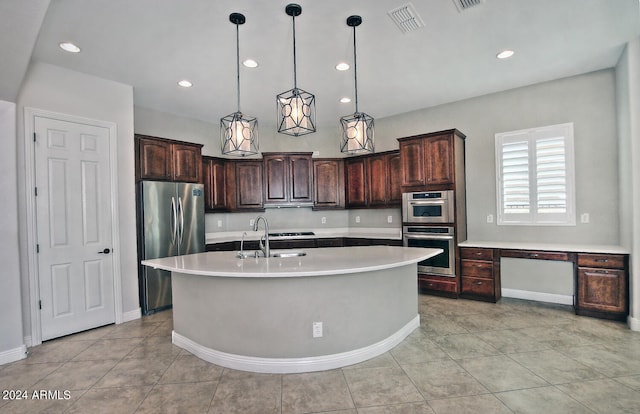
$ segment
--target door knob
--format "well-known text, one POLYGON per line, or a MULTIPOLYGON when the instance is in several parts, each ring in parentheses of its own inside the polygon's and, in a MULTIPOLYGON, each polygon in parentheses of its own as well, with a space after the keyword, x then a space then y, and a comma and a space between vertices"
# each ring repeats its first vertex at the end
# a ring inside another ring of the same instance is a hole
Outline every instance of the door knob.
POLYGON ((112 251, 108 248, 106 248, 102 251, 97 252, 100 254, 108 254, 112 251))

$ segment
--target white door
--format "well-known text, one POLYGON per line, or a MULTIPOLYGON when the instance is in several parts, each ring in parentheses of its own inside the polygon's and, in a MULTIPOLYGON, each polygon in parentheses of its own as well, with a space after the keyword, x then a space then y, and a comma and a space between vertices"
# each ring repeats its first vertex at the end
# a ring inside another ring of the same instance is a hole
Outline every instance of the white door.
POLYGON ((112 246, 109 130, 104 127, 71 122, 36 116, 34 120, 35 139, 36 219, 38 246, 38 268, 42 341, 115 322, 112 246))

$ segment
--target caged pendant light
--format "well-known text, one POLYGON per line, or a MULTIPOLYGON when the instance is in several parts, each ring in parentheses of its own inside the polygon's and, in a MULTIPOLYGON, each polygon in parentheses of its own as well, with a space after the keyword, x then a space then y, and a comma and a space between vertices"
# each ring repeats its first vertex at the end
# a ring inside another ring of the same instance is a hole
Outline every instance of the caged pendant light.
POLYGON ((358 110, 357 67, 356 42, 356 27, 362 23, 362 17, 354 15, 347 18, 346 22, 348 26, 353 27, 354 73, 355 95, 355 113, 340 118, 342 132, 341 143, 341 152, 351 154, 370 153, 374 153, 374 118, 358 110))
POLYGON ((239 25, 245 24, 245 16, 239 13, 232 13, 229 17, 230 22, 236 25, 236 34, 237 90, 237 111, 220 119, 220 124, 222 147, 222 154, 228 155, 241 156, 253 155, 258 153, 258 123, 256 118, 242 114, 240 110, 240 78, 239 35, 239 25))
POLYGON ((315 119, 315 96, 297 87, 296 60, 296 56, 295 17, 300 15, 302 11, 301 5, 295 4, 288 4, 285 9, 286 14, 291 16, 293 21, 293 41, 294 85, 293 89, 287 91, 279 94, 276 98, 278 122, 278 132, 289 135, 298 136, 316 132, 315 119))

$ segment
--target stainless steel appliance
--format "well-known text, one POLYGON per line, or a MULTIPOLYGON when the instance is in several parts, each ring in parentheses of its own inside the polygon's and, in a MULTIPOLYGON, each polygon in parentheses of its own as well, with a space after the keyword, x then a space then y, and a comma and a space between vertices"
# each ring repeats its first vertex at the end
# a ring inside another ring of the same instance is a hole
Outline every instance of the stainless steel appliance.
POLYGON ((404 193, 402 207, 403 222, 408 223, 422 223, 426 224, 437 223, 454 223, 454 190, 447 190, 445 191, 404 193))
MULTIPOLYGON (((139 258, 142 260, 197 253, 205 251, 204 201, 204 186, 200 184, 147 181, 140 181, 139 186, 139 209, 138 213, 139 237, 139 258)), ((142 313, 147 314, 170 307, 172 303, 171 280, 171 272, 140 265, 139 278, 142 313)))
POLYGON ((454 227, 442 226, 408 225, 403 227, 403 245, 406 247, 431 248, 436 248, 443 249, 443 253, 422 261, 418 263, 418 272, 451 277, 455 277, 455 237, 454 227))

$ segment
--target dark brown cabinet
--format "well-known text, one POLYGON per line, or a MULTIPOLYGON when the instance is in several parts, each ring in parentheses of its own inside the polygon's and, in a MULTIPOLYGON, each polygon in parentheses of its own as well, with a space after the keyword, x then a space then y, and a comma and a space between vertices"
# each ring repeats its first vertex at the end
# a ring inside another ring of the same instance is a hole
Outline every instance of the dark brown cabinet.
POLYGON ((310 205, 313 201, 313 190, 312 153, 285 153, 281 154, 269 153, 263 153, 264 177, 264 205, 279 205, 283 206, 292 205, 310 205))
POLYGON ((456 130, 449 130, 403 138, 399 139, 400 154, 402 162, 401 169, 401 184, 404 192, 425 191, 433 191, 453 189, 464 183, 464 135, 456 130))
POLYGON ((399 178, 401 169, 400 156, 398 150, 372 155, 354 157, 345 160, 345 172, 346 204, 348 208, 372 208, 400 206, 402 194, 399 184, 399 178))
POLYGON ((611 254, 593 254, 579 253, 577 260, 577 293, 576 314, 624 320, 628 312, 628 299, 627 256, 611 254))
POLYGON ((226 166, 227 162, 225 159, 210 157, 203 157, 203 165, 202 169, 205 198, 205 211, 209 212, 220 211, 228 211, 229 207, 227 199, 227 193, 226 166))
POLYGON ((263 166, 262 161, 246 160, 240 160, 238 161, 229 161, 226 169, 227 191, 227 200, 231 211, 263 211, 263 166))
POLYGON ((347 208, 362 208, 367 207, 367 195, 366 166, 366 162, 364 157, 353 157, 345 160, 345 201, 347 208))
POLYGON ((343 159, 314 159, 313 164, 314 210, 327 209, 343 209, 345 206, 344 166, 343 159))
POLYGON ((202 145, 183 142, 141 135, 136 135, 136 180, 155 180, 189 182, 200 182, 202 164, 201 151, 202 145))
POLYGON ((499 269, 495 268, 499 266, 499 256, 495 254, 493 249, 485 248, 459 248, 460 260, 460 270, 461 276, 460 297, 496 302, 501 298, 501 292, 500 279, 495 277, 499 273, 499 269))

